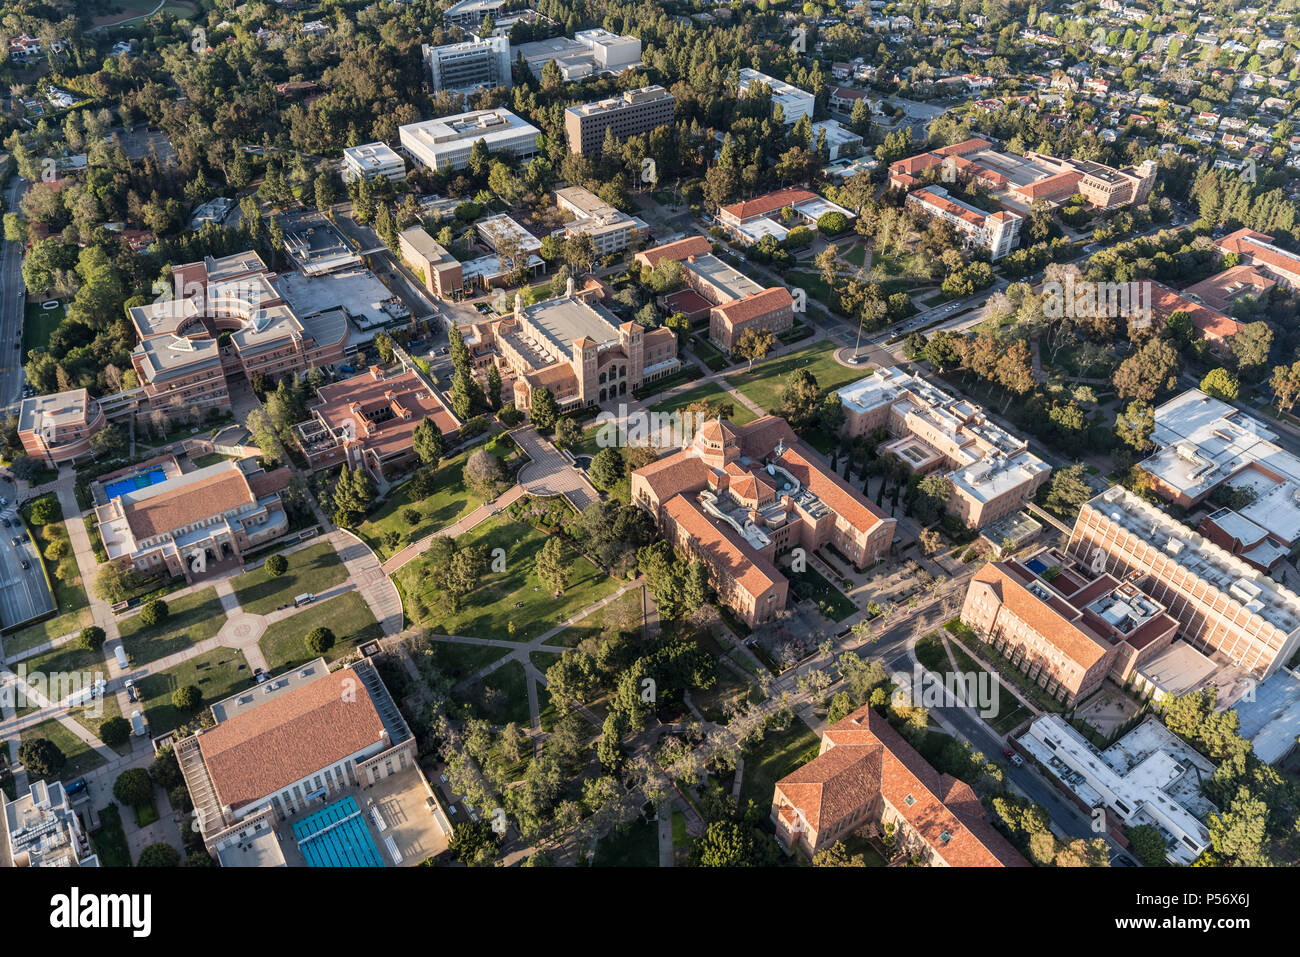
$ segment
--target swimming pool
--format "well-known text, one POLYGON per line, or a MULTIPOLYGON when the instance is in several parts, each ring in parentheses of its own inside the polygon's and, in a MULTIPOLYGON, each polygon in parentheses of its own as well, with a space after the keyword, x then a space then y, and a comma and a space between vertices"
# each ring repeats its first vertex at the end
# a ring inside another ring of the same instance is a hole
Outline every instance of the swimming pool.
POLYGON ((116 481, 105 486, 105 493, 110 501, 123 494, 145 488, 166 481, 167 477, 165 472, 159 468, 149 472, 140 474, 116 481))
POLYGON ((309 867, 383 867, 384 862, 365 824, 354 797, 349 796, 308 816, 293 826, 294 835, 309 867))
POLYGON ((1040 575, 1047 571, 1049 566, 1039 557, 1035 557, 1026 562, 1026 567, 1036 574, 1040 575))

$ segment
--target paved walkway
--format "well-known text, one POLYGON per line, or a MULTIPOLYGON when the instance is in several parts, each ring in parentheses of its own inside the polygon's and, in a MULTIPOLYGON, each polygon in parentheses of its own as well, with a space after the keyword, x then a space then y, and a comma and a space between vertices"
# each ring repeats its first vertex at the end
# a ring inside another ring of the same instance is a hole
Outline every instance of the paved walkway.
POLYGON ((435 539, 442 537, 456 537, 473 528, 506 508, 525 494, 525 490, 519 485, 515 486, 492 502, 485 503, 455 522, 412 543, 395 554, 382 564, 382 570, 385 575, 391 575, 427 550, 435 539))

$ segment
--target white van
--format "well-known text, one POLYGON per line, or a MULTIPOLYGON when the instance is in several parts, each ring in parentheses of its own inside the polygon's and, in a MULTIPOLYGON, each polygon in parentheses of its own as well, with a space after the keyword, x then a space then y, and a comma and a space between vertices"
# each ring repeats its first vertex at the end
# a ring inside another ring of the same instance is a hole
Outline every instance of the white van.
POLYGON ((139 710, 135 710, 131 716, 131 722, 134 736, 145 736, 148 732, 148 728, 147 721, 139 710))
POLYGON ((119 667, 125 670, 129 668, 129 662, 123 645, 120 642, 115 649, 115 657, 119 667))
POLYGON ((296 608, 310 603, 315 600, 315 595, 312 593, 304 593, 295 597, 294 602, 296 608))

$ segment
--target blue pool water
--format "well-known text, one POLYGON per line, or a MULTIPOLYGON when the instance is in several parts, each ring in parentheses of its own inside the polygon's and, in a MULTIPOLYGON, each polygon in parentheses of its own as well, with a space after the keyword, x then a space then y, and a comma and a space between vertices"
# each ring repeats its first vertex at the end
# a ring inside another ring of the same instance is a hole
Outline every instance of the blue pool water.
POLYGON ((105 493, 110 501, 123 494, 145 488, 166 481, 166 473, 161 470, 153 470, 148 473, 144 473, 116 481, 105 486, 105 493))
POLYGON ((383 860, 367 829, 354 798, 349 796, 310 815, 293 826, 294 835, 309 867, 384 867, 383 860))
POLYGON ((1026 567, 1030 570, 1039 575, 1043 574, 1049 567, 1040 557, 1035 557, 1026 562, 1026 567))

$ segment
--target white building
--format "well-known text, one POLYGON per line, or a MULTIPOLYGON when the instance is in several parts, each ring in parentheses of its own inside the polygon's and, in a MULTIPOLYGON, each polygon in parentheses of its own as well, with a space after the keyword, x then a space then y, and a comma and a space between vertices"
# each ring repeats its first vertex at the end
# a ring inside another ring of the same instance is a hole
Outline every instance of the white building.
POLYGON ((963 236, 968 244, 988 251, 993 261, 1003 257, 1017 246, 1022 218, 1019 214, 1006 210, 989 213, 954 198, 941 186, 931 186, 914 191, 907 196, 906 206, 922 209, 926 215, 948 221, 963 236))
POLYGON ((478 27, 489 14, 495 19, 499 19, 506 5, 505 0, 462 0, 444 10, 443 16, 446 22, 464 27, 478 27))
POLYGON ((774 110, 777 105, 781 106, 785 125, 792 125, 804 116, 812 116, 815 100, 814 96, 790 84, 749 68, 739 70, 738 92, 742 98, 747 95, 750 88, 758 84, 765 84, 771 91, 774 110))
POLYGON ((596 253, 602 256, 626 248, 635 237, 643 234, 648 228, 645 222, 619 211, 583 187, 567 187, 555 191, 557 206, 576 217, 557 230, 556 234, 567 238, 584 233, 591 236, 596 253))
POLYGON ((353 147, 345 147, 343 151, 343 178, 345 182, 360 180, 372 181, 382 177, 394 182, 406 179, 406 165, 398 154, 384 143, 376 142, 353 147))
POLYGON ((816 148, 820 137, 824 132, 828 154, 827 159, 832 162, 848 155, 855 155, 862 148, 863 138, 835 120, 812 123, 812 147, 816 148))
POLYGON ((99 861, 93 851, 77 814, 72 808, 64 786, 58 781, 47 782, 42 780, 32 784, 29 791, 12 802, 5 802, 1 795, 10 862, 14 867, 99 867, 99 861))
POLYGON ((423 60, 431 78, 432 89, 436 92, 442 91, 467 93, 482 89, 508 88, 512 86, 510 45, 507 36, 494 36, 441 46, 422 45, 423 60))
POLYGON ((621 36, 602 29, 577 32, 572 40, 561 37, 521 44, 514 49, 515 57, 522 56, 531 72, 538 76, 549 61, 555 61, 565 82, 570 82, 599 73, 618 73, 641 65, 641 41, 635 36, 621 36))
POLYGON ((1055 774, 1064 786, 1093 808, 1105 807, 1128 827, 1148 824, 1161 832, 1168 845, 1167 860, 1179 864, 1189 864, 1209 847, 1209 833, 1204 820, 1217 809, 1201 794, 1201 784, 1212 777, 1216 767, 1152 717, 1103 751, 1099 751, 1058 715, 1047 714, 1035 720, 1019 741, 1020 747, 1055 774))
POLYGON ((509 111, 499 108, 493 110, 477 111, 405 125, 399 128, 400 143, 414 161, 421 166, 436 170, 461 169, 466 165, 474 143, 483 139, 491 152, 509 152, 519 159, 528 159, 537 154, 539 130, 509 111))

